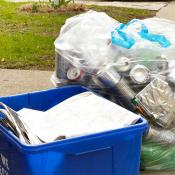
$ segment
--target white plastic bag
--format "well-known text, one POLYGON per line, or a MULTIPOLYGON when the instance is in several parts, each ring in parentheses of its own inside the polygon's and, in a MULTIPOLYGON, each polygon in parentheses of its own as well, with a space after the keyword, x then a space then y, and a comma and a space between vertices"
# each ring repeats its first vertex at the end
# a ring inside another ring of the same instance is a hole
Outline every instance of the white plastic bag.
POLYGON ((96 12, 89 12, 72 20, 63 28, 60 38, 57 39, 59 45, 55 44, 58 53, 62 54, 62 58, 71 62, 78 69, 74 81, 69 76, 69 66, 65 69, 65 74, 59 74, 64 76, 59 76, 66 79, 67 83, 71 83, 82 84, 89 87, 93 82, 97 87, 97 91, 112 101, 116 102, 124 107, 142 114, 147 118, 150 124, 150 129, 143 145, 142 158, 142 168, 152 170, 175 170, 174 161, 175 152, 174 123, 174 107, 175 79, 175 22, 163 19, 155 18, 151 18, 143 20, 133 20, 126 24, 119 23, 103 14, 103 15, 96 12), (96 75, 87 78, 86 69, 89 73, 92 68, 98 70, 92 73, 96 75), (72 21, 78 21, 82 17, 79 23, 75 25, 72 21), (80 68, 84 71, 84 67, 86 67, 85 73, 81 73, 80 68), (92 16, 97 14, 98 17, 93 20, 92 16), (67 39, 63 36, 68 33, 67 39), (77 76, 78 70, 81 76, 77 76), (73 32, 75 35, 69 37, 73 32), (86 37, 81 37, 85 35, 86 37))
MULTIPOLYGON (((115 29, 112 33, 112 37, 111 39, 113 44, 117 47, 121 47, 122 52, 128 56, 128 57, 135 58, 135 62, 136 61, 144 59, 148 59, 153 61, 158 57, 164 54, 173 49, 174 45, 173 46, 174 42, 171 42, 170 38, 173 38, 173 34, 172 32, 170 37, 166 37, 168 36, 166 32, 159 32, 155 31, 161 26, 154 26, 154 30, 150 30, 152 25, 153 27, 154 25, 153 19, 151 23, 146 23, 146 21, 142 20, 135 19, 126 24, 122 24, 121 22, 120 26, 115 29)), ((159 24, 158 22, 155 21, 155 25, 158 23, 159 24)))
POLYGON ((113 58, 117 56, 118 52, 112 48, 111 43, 111 31, 119 25, 119 22, 110 17, 106 14, 102 12, 96 12, 91 10, 86 13, 71 18, 67 20, 65 24, 62 28, 59 36, 55 42, 56 51, 71 63, 77 67, 83 67, 85 70, 90 71, 90 69, 95 69, 101 67, 103 64, 111 62, 113 58))
POLYGON ((171 47, 167 48, 163 50, 163 54, 168 58, 169 62, 169 68, 170 70, 175 69, 174 66, 175 68, 175 22, 170 20, 159 18, 153 17, 155 18, 149 18, 142 21, 146 24, 145 25, 149 26, 149 28, 150 32, 155 33, 166 36, 166 37, 171 43, 171 47))

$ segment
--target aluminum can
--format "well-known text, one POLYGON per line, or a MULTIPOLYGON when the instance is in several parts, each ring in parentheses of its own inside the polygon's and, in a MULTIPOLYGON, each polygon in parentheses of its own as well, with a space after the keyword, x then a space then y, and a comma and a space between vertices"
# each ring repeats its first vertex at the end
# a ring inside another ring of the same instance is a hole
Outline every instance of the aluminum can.
POLYGON ((118 58, 118 59, 114 64, 115 67, 118 72, 128 72, 131 68, 131 66, 130 59, 126 57, 122 57, 118 58))
POLYGON ((116 95, 117 93, 117 97, 120 98, 123 103, 124 106, 129 109, 133 111, 135 110, 135 109, 132 103, 131 104, 131 100, 135 97, 136 93, 129 87, 127 80, 120 76, 120 75, 116 70, 114 66, 108 66, 98 72, 97 73, 97 78, 105 88, 110 89, 111 89, 111 92, 116 95))
POLYGON ((148 68, 143 65, 135 65, 131 70, 129 74, 130 77, 133 82, 137 84, 144 84, 149 82, 150 80, 150 72, 148 68))
POLYGON ((71 64, 63 57, 59 54, 56 52, 55 60, 56 64, 55 70, 56 74, 56 76, 61 82, 67 80, 67 72, 71 64))

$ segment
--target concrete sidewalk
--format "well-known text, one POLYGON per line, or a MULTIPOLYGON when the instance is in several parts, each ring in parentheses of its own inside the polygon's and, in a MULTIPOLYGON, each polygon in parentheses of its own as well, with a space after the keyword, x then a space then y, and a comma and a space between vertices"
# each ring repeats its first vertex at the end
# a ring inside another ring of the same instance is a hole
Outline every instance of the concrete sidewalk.
MULTIPOLYGON (((105 6, 124 7, 131 8, 141 9, 154 10, 158 11, 159 10, 168 4, 167 2, 128 2, 116 1, 112 1, 108 0, 110 1, 105 0, 107 1, 95 0, 75 0, 75 3, 80 3, 88 5, 92 5, 105 6)), ((37 2, 40 0, 8 0, 6 1, 15 2, 37 2)), ((41 0, 47 2, 50 0, 41 0)))
POLYGON ((150 171, 146 172, 142 172, 141 175, 175 175, 175 172, 172 171, 172 172, 158 171, 150 171))
POLYGON ((157 17, 164 18, 168 19, 173 20, 175 21, 175 1, 170 2, 167 6, 166 4, 166 6, 161 8, 161 10, 157 13, 157 17))
POLYGON ((0 69, 0 92, 0 96, 12 95, 20 93, 28 92, 33 91, 50 88, 53 87, 52 82, 51 84, 50 78, 53 72, 46 71, 42 71, 24 70, 16 70, 4 69, 0 69))
POLYGON ((98 0, 94 1, 88 0, 75 0, 76 3, 81 3, 89 5, 107 6, 123 7, 139 9, 155 10, 157 11, 159 10, 168 4, 167 2, 145 2, 147 1, 143 2, 130 2, 114 1, 102 1, 98 0))

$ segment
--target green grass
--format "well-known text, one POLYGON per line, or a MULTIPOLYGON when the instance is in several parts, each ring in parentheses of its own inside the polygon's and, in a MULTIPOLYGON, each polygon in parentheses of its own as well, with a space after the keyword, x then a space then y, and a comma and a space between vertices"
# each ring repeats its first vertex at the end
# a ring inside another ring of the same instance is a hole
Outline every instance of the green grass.
MULTIPOLYGON (((54 47, 53 43, 58 34, 61 27, 64 23, 66 19, 72 16, 77 14, 76 12, 56 13, 32 13, 20 12, 19 8, 23 3, 15 3, 5 2, 0 0, 0 68, 8 68, 27 69, 54 70, 54 47)), ((139 18, 141 19, 155 15, 155 11, 140 10, 124 8, 108 7, 103 7, 91 6, 92 9, 99 11, 106 11, 109 15, 122 22, 126 22, 134 18, 139 18)))

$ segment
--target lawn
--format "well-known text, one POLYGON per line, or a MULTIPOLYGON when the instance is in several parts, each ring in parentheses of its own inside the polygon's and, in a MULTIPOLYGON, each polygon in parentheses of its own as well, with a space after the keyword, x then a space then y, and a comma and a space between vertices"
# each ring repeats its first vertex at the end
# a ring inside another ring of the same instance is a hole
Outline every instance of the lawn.
MULTIPOLYGON (((66 19, 74 15, 78 14, 78 12, 54 13, 33 13, 21 12, 19 9, 22 3, 15 3, 7 2, 0 0, 0 63, 0 68, 23 69, 31 69, 50 70, 54 70, 54 48, 53 43, 58 34, 61 27, 64 23, 66 19)), ((154 16, 156 12, 154 11, 143 10, 123 8, 109 7, 103 7, 91 6, 92 9, 99 11, 104 11, 116 19, 122 22, 126 22, 134 18, 138 18, 142 19, 147 17, 154 16)))

